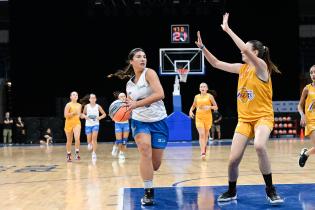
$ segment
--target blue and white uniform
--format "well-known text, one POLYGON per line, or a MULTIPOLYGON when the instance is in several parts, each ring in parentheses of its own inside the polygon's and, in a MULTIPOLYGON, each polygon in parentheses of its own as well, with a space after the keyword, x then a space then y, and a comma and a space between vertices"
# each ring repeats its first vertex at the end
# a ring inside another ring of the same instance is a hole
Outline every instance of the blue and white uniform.
MULTIPOLYGON (((127 120, 128 121, 119 122, 115 122, 115 133, 123 133, 128 132, 130 131, 129 126, 129 121, 127 120)), ((120 140, 116 140, 115 144, 121 144, 126 145, 127 143, 128 138, 124 138, 120 140)))
MULTIPOLYGON (((151 142, 152 148, 160 149, 164 149, 167 144, 169 134, 168 127, 166 121, 167 113, 163 101, 159 100, 149 105, 137 108, 132 110, 131 125, 132 132, 134 137, 139 133, 146 133, 151 135, 151 142)), ((147 81, 145 76, 148 69, 146 68, 142 73, 137 83, 133 82, 134 77, 130 79, 127 83, 126 90, 127 94, 131 99, 137 101, 146 98, 152 94, 152 89, 147 81)))
POLYGON ((95 119, 99 116, 99 106, 98 104, 94 104, 96 105, 92 107, 90 104, 85 105, 87 106, 86 115, 89 119, 86 120, 85 125, 85 133, 88 134, 89 134, 95 131, 99 132, 99 120, 95 119))

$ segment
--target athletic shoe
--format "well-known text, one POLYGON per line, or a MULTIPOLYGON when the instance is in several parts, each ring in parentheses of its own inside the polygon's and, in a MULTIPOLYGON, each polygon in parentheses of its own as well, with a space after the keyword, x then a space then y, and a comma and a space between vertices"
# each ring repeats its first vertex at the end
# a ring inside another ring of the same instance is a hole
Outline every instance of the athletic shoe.
POLYGON ((90 152, 93 148, 92 144, 88 143, 88 149, 90 152))
POLYGON ((120 152, 118 157, 119 157, 120 160, 124 160, 125 158, 125 156, 123 152, 120 152))
POLYGON ((237 199, 237 196, 236 191, 232 192, 233 191, 227 191, 225 192, 218 197, 217 201, 220 202, 225 202, 235 200, 237 199))
POLYGON ((68 153, 66 157, 67 161, 68 162, 72 162, 71 153, 70 154, 68 153))
POLYGON ((201 156, 201 158, 203 161, 206 160, 206 153, 202 153, 201 156))
POLYGON ((96 161, 97 160, 97 156, 95 152, 92 152, 92 161, 96 161))
POLYGON ((299 163, 300 167, 304 167, 305 164, 309 156, 305 154, 308 150, 307 148, 303 148, 300 153, 299 163))
POLYGON ((80 160, 80 157, 79 152, 75 152, 75 160, 80 160))
POLYGON ((114 144, 112 151, 112 156, 116 157, 118 153, 118 147, 115 145, 114 144))
POLYGON ((284 200, 278 195, 274 186, 270 186, 272 187, 266 187, 266 192, 267 196, 266 197, 270 204, 276 205, 284 203, 284 200))
POLYGON ((141 204, 144 206, 149 206, 154 205, 154 189, 152 188, 148 189, 145 189, 145 193, 141 200, 141 204))

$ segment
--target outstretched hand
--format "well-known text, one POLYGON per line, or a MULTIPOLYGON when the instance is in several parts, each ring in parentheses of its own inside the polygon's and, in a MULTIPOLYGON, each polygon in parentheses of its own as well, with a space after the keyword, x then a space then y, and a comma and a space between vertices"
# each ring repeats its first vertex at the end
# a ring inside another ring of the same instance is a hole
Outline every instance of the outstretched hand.
POLYGON ((205 45, 203 45, 200 33, 200 31, 198 31, 197 34, 197 41, 195 41, 195 43, 198 47, 199 48, 203 47, 205 45))
POLYGON ((223 31, 227 32, 229 29, 228 21, 229 17, 229 13, 225 13, 223 16, 223 20, 221 26, 223 30, 223 31))

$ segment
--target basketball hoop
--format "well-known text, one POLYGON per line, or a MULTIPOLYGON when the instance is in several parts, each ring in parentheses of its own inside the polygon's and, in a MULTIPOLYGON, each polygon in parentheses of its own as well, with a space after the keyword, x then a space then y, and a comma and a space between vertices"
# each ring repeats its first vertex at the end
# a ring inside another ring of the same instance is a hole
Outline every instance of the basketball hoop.
POLYGON ((186 82, 187 81, 187 77, 189 72, 189 69, 181 68, 176 70, 179 76, 180 80, 180 82, 186 82))

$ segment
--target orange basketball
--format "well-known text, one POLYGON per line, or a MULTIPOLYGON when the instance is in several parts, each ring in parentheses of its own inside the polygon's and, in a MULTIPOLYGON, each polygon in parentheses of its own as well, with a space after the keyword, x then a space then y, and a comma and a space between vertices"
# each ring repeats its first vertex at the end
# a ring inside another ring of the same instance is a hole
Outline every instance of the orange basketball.
POLYGON ((120 100, 116 100, 110 105, 109 110, 109 115, 112 119, 113 121, 117 122, 121 122, 129 120, 131 115, 131 110, 127 110, 129 109, 125 106, 125 103, 120 100))

